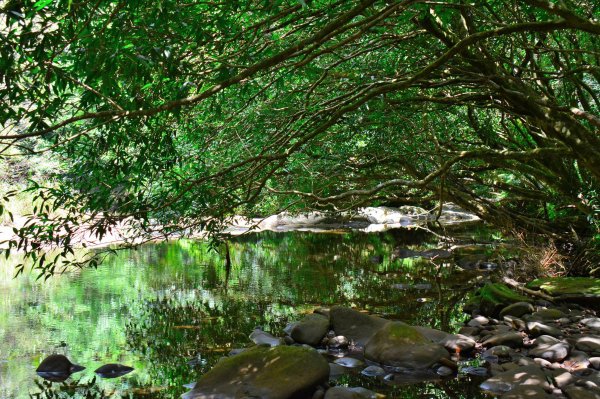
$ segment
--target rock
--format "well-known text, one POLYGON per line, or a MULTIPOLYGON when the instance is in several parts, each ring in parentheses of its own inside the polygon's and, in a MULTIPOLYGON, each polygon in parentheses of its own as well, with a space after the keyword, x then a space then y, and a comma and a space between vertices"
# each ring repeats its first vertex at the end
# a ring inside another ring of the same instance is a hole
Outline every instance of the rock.
POLYGON ((593 335, 589 335, 583 336, 576 338, 575 347, 580 350, 591 353, 600 353, 600 335, 593 335))
POLYGON ((545 321, 556 320, 562 318, 566 316, 563 312, 557 309, 553 309, 551 308, 549 309, 543 309, 533 313, 532 316, 535 319, 539 319, 545 321))
POLYGON ((431 342, 417 330, 401 322, 390 322, 373 335, 366 344, 364 353, 365 358, 374 362, 390 366, 406 369, 422 369, 429 368, 443 358, 448 359, 449 355, 445 348, 438 344, 431 342))
POLYGON ((329 319, 321 314, 312 313, 307 315, 298 323, 292 328, 290 335, 296 342, 313 346, 318 345, 329 330, 329 319))
POLYGON ((277 399, 284 399, 296 397, 310 397, 319 385, 325 383, 329 376, 329 366, 326 360, 314 350, 298 346, 282 346, 270 347, 258 346, 249 349, 238 355, 221 360, 209 371, 200 378, 194 388, 182 396, 186 399, 207 398, 231 399, 243 397, 259 397, 277 399))
POLYGON ((534 306, 528 302, 517 302, 504 308, 500 312, 500 317, 509 316, 513 316, 519 318, 526 314, 533 313, 535 310, 534 306))
POLYGON ((600 357, 592 357, 588 359, 590 364, 594 369, 599 370, 600 368, 600 357))
POLYGON ((587 388, 582 387, 573 385, 569 385, 563 390, 568 399, 600 399, 600 391, 596 390, 591 390, 587 388))
POLYGON ((499 397, 502 399, 546 399, 551 398, 545 391, 542 387, 534 385, 524 385, 515 387, 508 392, 499 397))
POLYGON ((334 363, 344 367, 350 368, 363 367, 365 363, 361 360, 355 358, 349 357, 343 357, 335 360, 334 363))
POLYGON ((455 371, 451 368, 446 366, 442 366, 438 368, 436 372, 437 374, 443 377, 446 377, 451 376, 455 374, 455 371))
POLYGON ((336 334, 344 336, 358 345, 364 346, 370 337, 390 321, 378 317, 365 314, 349 308, 336 306, 330 309, 331 324, 336 334))
POLYGON ((267 345, 272 347, 274 346, 278 346, 283 344, 283 340, 261 330, 257 328, 250 334, 249 338, 257 345, 267 345))
POLYGON ((328 345, 329 347, 334 349, 343 348, 347 348, 349 345, 349 340, 344 336, 336 336, 330 339, 329 338, 328 345))
POLYGON ((477 376, 487 376, 489 373, 486 367, 477 367, 469 366, 461 369, 461 372, 465 374, 477 376))
POLYGON ((71 363, 67 357, 58 354, 54 354, 45 358, 40 364, 36 370, 36 373, 41 377, 47 380, 55 382, 61 382, 66 380, 71 374, 84 370, 85 367, 71 363))
POLYGON ((589 328, 598 329, 600 329, 600 318, 594 317, 592 318, 586 318, 581 320, 580 323, 589 328))
POLYGON ((107 364, 100 367, 94 371, 98 375, 103 378, 114 378, 122 376, 132 372, 134 368, 127 366, 119 364, 114 364, 110 363, 112 364, 107 364))
POLYGON ((483 382, 479 387, 483 390, 498 394, 501 394, 512 391, 517 387, 522 386, 536 386, 541 388, 547 392, 552 392, 553 388, 548 382, 544 373, 538 366, 522 366, 496 375, 483 382))
POLYGON ((494 335, 484 341, 482 345, 485 347, 498 346, 500 345, 514 348, 523 347, 523 338, 520 333, 512 332, 507 332, 496 335, 494 335))
POLYGON ((467 324, 468 326, 473 327, 479 327, 489 325, 490 321, 487 317, 479 315, 471 319, 467 324))
POLYGON ((325 390, 321 387, 316 390, 311 398, 312 399, 324 399, 325 395, 325 390))
POLYGON ((465 311, 478 308, 481 314, 494 317, 498 316, 500 311, 510 305, 519 302, 533 302, 528 298, 523 296, 512 290, 506 285, 498 283, 488 283, 480 289, 476 295, 471 298, 465 306, 465 311))
POLYGON ((556 374, 553 376, 554 384, 559 388, 563 389, 568 385, 572 384, 578 380, 578 377, 575 376, 567 371, 563 370, 557 370, 556 374))
POLYGON ((553 278, 548 278, 536 279, 525 286, 530 289, 539 290, 558 299, 567 299, 571 302, 576 302, 597 304, 600 303, 600 279, 583 277, 557 277, 553 278))
POLYGON ((510 347, 501 345, 499 346, 495 346, 488 349, 481 354, 481 357, 485 360, 491 363, 498 363, 500 359, 505 360, 510 359, 514 352, 510 347))
POLYGON ((374 392, 364 388, 360 387, 351 388, 336 386, 328 389, 325 395, 325 399, 373 399, 377 398, 377 394, 374 392))
POLYGON ((529 351, 529 356, 542 358, 551 362, 559 362, 566 358, 569 354, 570 350, 570 345, 565 342, 559 342, 554 344, 542 344, 538 345, 529 351))
POLYGON ((510 327, 517 330, 522 331, 526 330, 526 322, 519 318, 513 316, 507 315, 503 317, 504 322, 510 327))
POLYGON ((382 368, 377 366, 368 366, 368 367, 363 370, 362 370, 361 374, 371 377, 380 376, 386 375, 386 371, 382 368))
POLYGON ((535 322, 526 322, 527 329, 532 336, 535 337, 542 335, 547 335, 555 337, 560 337, 564 335, 561 330, 555 327, 549 325, 533 321, 535 322))
POLYGON ((466 353, 471 351, 475 347, 476 343, 474 339, 461 334, 452 334, 442 331, 426 327, 414 326, 413 328, 430 340, 443 346, 449 351, 453 353, 466 353))
POLYGON ((347 373, 349 369, 345 367, 334 363, 329 363, 330 373, 330 378, 336 378, 347 373))

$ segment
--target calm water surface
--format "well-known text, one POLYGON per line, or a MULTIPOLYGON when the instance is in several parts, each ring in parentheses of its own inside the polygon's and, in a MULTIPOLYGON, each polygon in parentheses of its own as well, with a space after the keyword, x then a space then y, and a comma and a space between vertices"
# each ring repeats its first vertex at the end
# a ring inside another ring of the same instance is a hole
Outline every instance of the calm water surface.
MULTIPOLYGON (((177 398, 187 390, 182 386, 194 381, 232 349, 250 345, 248 335, 256 326, 280 336, 285 325, 317 307, 341 304, 364 309, 407 322, 451 331, 465 318, 460 308, 479 273, 460 271, 451 260, 433 262, 425 259, 393 259, 393 248, 424 249, 438 247, 436 237, 415 229, 375 234, 353 233, 320 234, 308 233, 263 233, 235 238, 231 244, 232 268, 227 272, 223 259, 203 242, 183 241, 147 245, 135 251, 120 251, 97 269, 80 270, 52 278, 46 282, 37 281, 32 273, 13 279, 15 258, 0 264, 0 398, 143 398, 177 398), (76 374, 64 383, 50 383, 38 377, 34 371, 43 358, 53 353, 65 354, 74 362, 88 368, 76 374), (120 363, 135 367, 134 372, 118 379, 105 380, 95 377, 93 370, 105 363, 120 363)), ((446 381, 394 386, 358 375, 341 377, 339 384, 368 387, 391 397, 408 398, 485 398, 468 376, 446 381)), ((485 233, 475 229, 459 233, 461 242, 490 238, 485 233)))

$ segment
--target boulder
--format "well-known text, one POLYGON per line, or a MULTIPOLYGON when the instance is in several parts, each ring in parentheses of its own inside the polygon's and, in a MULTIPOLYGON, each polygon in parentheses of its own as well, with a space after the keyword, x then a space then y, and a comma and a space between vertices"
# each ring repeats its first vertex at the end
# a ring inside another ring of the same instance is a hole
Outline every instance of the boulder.
POLYGON ((476 343, 474 339, 461 334, 452 334, 442 331, 425 327, 417 326, 412 327, 430 340, 443 346, 449 351, 453 353, 463 353, 471 351, 475 347, 476 343))
POLYGON ((406 369, 424 369, 429 368, 442 359, 449 359, 449 353, 442 345, 432 342, 417 330, 412 327, 400 322, 390 322, 373 335, 366 344, 364 354, 366 359, 381 364, 406 369))
POLYGON ((319 344, 327 333, 329 329, 329 319, 321 314, 312 313, 307 315, 291 329, 290 335, 296 342, 313 346, 315 346, 319 344))
POLYGON ((200 378, 193 389, 181 397, 186 399, 205 398, 233 399, 243 397, 256 397, 276 399, 285 399, 299 397, 309 397, 316 390, 317 386, 326 382, 329 376, 329 366, 326 360, 315 350, 305 347, 278 346, 274 347, 256 346, 237 355, 222 359, 208 372, 200 378))
POLYGON ((534 306, 528 302, 517 302, 504 308, 500 312, 500 317, 509 316, 513 316, 519 318, 526 314, 533 313, 535 310, 534 306))
POLYGON ((523 296, 512 290, 504 284, 496 283, 488 283, 479 290, 476 295, 471 298, 465 306, 465 311, 477 311, 486 316, 497 317, 501 310, 512 304, 520 302, 533 302, 528 298, 523 296))
POLYGON ((337 335, 342 335, 352 341, 357 345, 364 346, 369 339, 374 334, 390 321, 379 317, 373 316, 345 307, 336 306, 330 309, 330 314, 331 324, 333 329, 337 335))

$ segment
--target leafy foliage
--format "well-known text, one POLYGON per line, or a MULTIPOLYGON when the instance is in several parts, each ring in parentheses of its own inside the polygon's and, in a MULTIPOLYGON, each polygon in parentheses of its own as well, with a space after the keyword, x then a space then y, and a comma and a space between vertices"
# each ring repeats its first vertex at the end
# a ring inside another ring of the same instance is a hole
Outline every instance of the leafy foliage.
POLYGON ((71 257, 79 230, 90 231, 101 239, 116 227, 127 231, 132 243, 151 238, 187 235, 200 229, 218 235, 227 219, 236 214, 263 215, 283 209, 349 209, 365 204, 453 201, 500 226, 521 228, 552 235, 597 231, 598 178, 600 174, 598 5, 587 0, 553 3, 543 0, 445 1, 258 1, 85 2, 12 0, 3 6, 0 97, 9 106, 0 108, 0 153, 18 148, 22 157, 49 151, 66 167, 47 184, 41 180, 31 187, 40 202, 27 225, 16 231, 20 239, 9 242, 10 249, 26 249, 31 259, 50 274, 66 262, 82 264, 71 257), (59 246, 58 259, 41 258, 37 251, 59 246))

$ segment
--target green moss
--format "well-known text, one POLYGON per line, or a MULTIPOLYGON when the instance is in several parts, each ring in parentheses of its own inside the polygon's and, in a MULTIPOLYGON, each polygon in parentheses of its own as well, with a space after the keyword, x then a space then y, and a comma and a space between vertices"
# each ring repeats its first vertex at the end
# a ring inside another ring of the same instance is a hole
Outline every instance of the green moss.
POLYGON ((392 338, 396 341, 402 341, 408 344, 417 344, 430 342, 427 338, 423 336, 420 332, 410 326, 400 322, 395 322, 387 324, 387 332, 390 338, 392 338))
POLYGON ((547 278, 537 279, 527 284, 527 288, 539 290, 553 296, 567 295, 600 296, 600 279, 581 277, 558 277, 556 278, 547 278))
POLYGON ((469 302, 465 306, 465 310, 478 312, 484 315, 496 317, 503 308, 514 303, 521 302, 525 302, 532 303, 531 299, 520 294, 514 291, 504 284, 498 283, 490 283, 482 287, 476 295, 471 298, 469 302))

